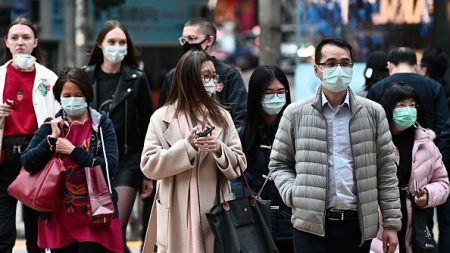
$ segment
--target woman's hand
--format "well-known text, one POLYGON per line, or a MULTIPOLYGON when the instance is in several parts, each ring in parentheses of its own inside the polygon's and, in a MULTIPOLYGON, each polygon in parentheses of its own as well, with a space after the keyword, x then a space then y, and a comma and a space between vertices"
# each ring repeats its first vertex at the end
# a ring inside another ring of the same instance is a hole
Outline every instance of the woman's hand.
POLYGON ((5 103, 1 104, 0 105, 0 117, 5 117, 10 116, 11 112, 12 114, 13 108, 11 106, 5 103))
POLYGON ((196 145, 195 144, 195 135, 198 129, 202 129, 201 128, 200 126, 195 126, 191 131, 186 137, 188 141, 195 150, 198 150, 196 145))
POLYGON ((142 200, 147 198, 150 197, 153 191, 153 184, 152 180, 150 180, 146 178, 144 178, 142 182, 142 187, 140 197, 142 200))
POLYGON ((65 138, 60 137, 58 138, 57 139, 55 152, 58 153, 62 154, 69 155, 71 154, 75 147, 69 140, 65 138))
POLYGON ((56 118, 55 118, 50 121, 51 128, 52 130, 51 137, 56 138, 58 138, 60 136, 61 132, 61 128, 63 123, 63 119, 60 117, 56 118))
POLYGON ((414 198, 415 202, 418 207, 422 207, 426 206, 427 202, 427 195, 428 197, 427 191, 424 187, 420 188, 419 187, 420 193, 417 197, 417 194, 414 198))
POLYGON ((221 156, 222 152, 221 146, 220 143, 215 136, 211 135, 210 136, 200 137, 194 139, 194 144, 196 148, 200 151, 209 152, 215 152, 217 156, 221 156))

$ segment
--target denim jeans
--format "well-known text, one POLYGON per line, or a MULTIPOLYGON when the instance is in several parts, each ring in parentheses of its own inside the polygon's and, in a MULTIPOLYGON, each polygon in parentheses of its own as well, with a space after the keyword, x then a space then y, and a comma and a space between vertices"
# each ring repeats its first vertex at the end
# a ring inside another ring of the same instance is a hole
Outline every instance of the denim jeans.
POLYGON ((338 221, 326 220, 325 231, 325 236, 323 237, 309 233, 294 229, 294 253, 339 253, 343 252, 352 253, 369 253, 371 241, 364 241, 360 248, 361 240, 361 235, 358 220, 352 220, 338 221))

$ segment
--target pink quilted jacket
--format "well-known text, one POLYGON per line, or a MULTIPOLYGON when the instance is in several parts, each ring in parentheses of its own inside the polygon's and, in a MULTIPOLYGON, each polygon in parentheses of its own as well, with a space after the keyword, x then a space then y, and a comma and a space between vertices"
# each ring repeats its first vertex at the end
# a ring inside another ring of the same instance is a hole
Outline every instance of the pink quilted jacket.
MULTIPOLYGON (((412 153, 412 162, 411 175, 407 190, 410 194, 414 195, 413 183, 415 179, 418 183, 420 187, 425 187, 428 192, 428 204, 423 208, 429 208, 437 206, 444 203, 446 201, 449 194, 449 183, 447 171, 442 161, 442 156, 427 132, 422 128, 417 128, 412 153)), ((412 234, 411 211, 411 201, 407 198, 406 203, 407 207, 408 221, 405 241, 407 253, 413 253, 411 243, 412 234)), ((380 219, 380 228, 376 237, 372 242, 371 249, 371 253, 383 253, 382 242, 382 235, 383 231, 382 224, 382 219, 380 219)), ((396 160, 398 165, 400 157, 397 149, 396 151, 396 160)))

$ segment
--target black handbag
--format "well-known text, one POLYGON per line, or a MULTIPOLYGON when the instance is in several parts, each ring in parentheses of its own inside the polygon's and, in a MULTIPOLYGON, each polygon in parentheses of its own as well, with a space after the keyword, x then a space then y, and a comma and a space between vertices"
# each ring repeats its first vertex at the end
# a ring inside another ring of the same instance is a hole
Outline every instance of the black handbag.
POLYGON ((437 251, 437 246, 435 241, 428 226, 428 216, 429 210, 420 208, 413 201, 412 204, 412 247, 414 253, 432 253, 437 251))
MULTIPOLYGON (((215 236, 215 253, 278 253, 277 248, 272 238, 271 233, 270 200, 262 200, 250 194, 244 198, 228 201, 224 200, 223 193, 219 188, 217 194, 221 193, 224 202, 214 206, 210 212, 206 214, 208 221, 215 236)), ((241 169, 241 179, 245 184, 242 185, 249 190, 243 192, 250 192, 247 181, 241 169)))

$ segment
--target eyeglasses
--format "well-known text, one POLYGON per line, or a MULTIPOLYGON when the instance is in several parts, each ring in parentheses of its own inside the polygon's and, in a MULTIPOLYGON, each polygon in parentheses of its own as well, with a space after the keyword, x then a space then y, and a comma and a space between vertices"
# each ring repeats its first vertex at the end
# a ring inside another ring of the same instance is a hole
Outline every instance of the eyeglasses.
POLYGON ((287 92, 288 94, 288 91, 286 90, 279 90, 277 91, 269 91, 271 92, 267 91, 264 95, 264 98, 269 99, 271 99, 275 97, 276 95, 279 98, 285 98, 287 92))
POLYGON ((332 60, 321 63, 316 64, 320 66, 325 66, 325 68, 333 68, 338 66, 338 65, 342 67, 343 68, 351 68, 353 67, 353 63, 351 61, 347 60, 343 60, 339 62, 337 61, 332 60))
POLYGON ((220 75, 216 74, 214 75, 202 75, 202 77, 203 83, 207 83, 211 81, 211 79, 216 83, 218 83, 220 80, 220 75))
POLYGON ((208 37, 211 35, 202 35, 198 36, 194 35, 190 35, 186 36, 182 36, 178 38, 179 43, 182 45, 184 45, 187 41, 187 43, 191 44, 196 41, 199 37, 208 37))

